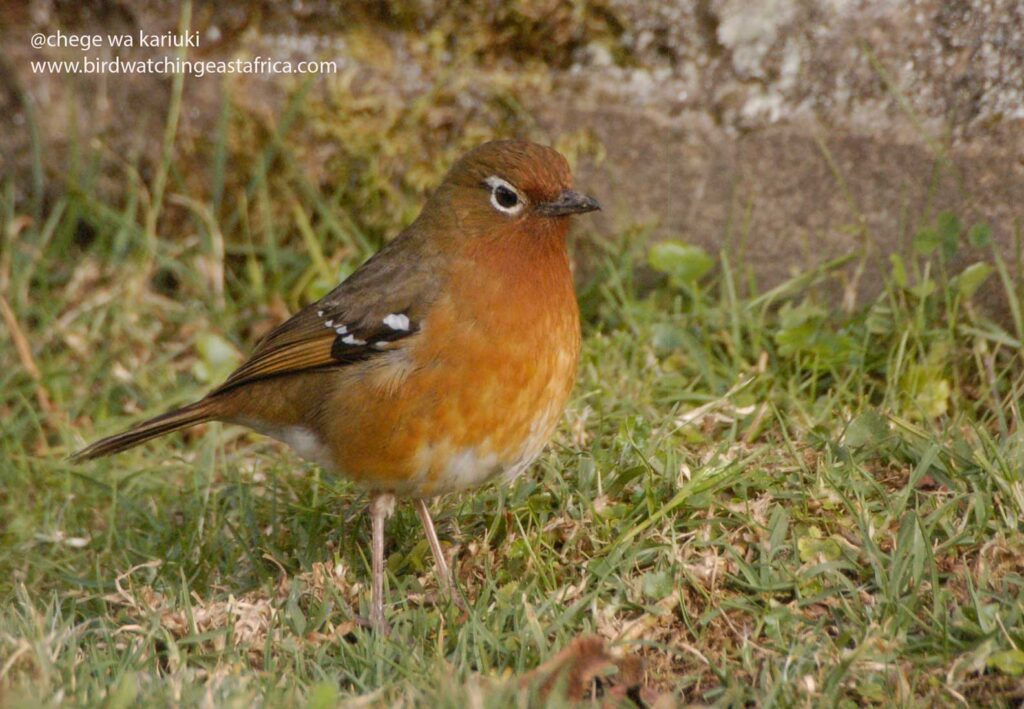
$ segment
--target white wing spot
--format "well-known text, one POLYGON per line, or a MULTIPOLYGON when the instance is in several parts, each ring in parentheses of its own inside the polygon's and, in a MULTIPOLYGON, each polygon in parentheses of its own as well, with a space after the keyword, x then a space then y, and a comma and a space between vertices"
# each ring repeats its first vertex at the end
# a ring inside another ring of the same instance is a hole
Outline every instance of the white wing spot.
POLYGON ((318 310, 317 312, 317 316, 322 318, 324 314, 324 311, 322 310, 318 310))
POLYGON ((365 345, 366 341, 357 338, 353 335, 350 334, 343 337, 342 342, 348 345, 365 345))
POLYGON ((347 326, 343 325, 336 327, 335 330, 338 335, 343 335, 347 333, 347 326))
POLYGON ((383 320, 383 324, 389 327, 393 330, 400 331, 408 331, 410 326, 410 321, 407 315, 403 314, 388 314, 383 320))
POLYGON ((325 326, 328 328, 332 328, 333 326, 333 320, 328 320, 325 322, 325 326))

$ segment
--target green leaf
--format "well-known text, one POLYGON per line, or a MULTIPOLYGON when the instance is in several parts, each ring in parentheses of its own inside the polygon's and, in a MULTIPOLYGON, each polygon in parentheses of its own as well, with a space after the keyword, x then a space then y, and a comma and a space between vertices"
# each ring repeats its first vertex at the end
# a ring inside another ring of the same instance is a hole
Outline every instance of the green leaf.
POLYGON ((901 288, 907 288, 909 281, 904 261, 900 255, 895 253, 890 255, 890 261, 892 265, 892 277, 896 284, 901 288))
POLYGON ((923 227, 917 231, 913 238, 913 244, 915 251, 919 254, 927 256, 933 253, 939 246, 941 242, 941 237, 937 229, 930 227, 923 227))
POLYGON ((306 618, 299 605, 298 600, 298 593, 292 592, 289 596, 285 608, 285 616, 288 623, 295 634, 301 636, 305 634, 307 625, 306 618))
POLYGON ((665 355, 680 349, 686 344, 685 332, 682 328, 670 323, 659 322, 652 325, 651 342, 657 352, 661 355, 665 355))
POLYGON ((136 704, 138 692, 138 676, 136 672, 128 671, 123 674, 108 695, 105 706, 111 709, 126 709, 136 704))
POLYGON ((1014 649, 995 653, 988 658, 987 663, 988 667, 995 669, 1003 674, 1013 676, 1019 676, 1024 674, 1024 651, 1014 649))
POLYGON ((811 527, 808 534, 799 538, 797 542, 798 551, 801 561, 805 563, 835 561, 839 560, 842 556, 842 547, 833 538, 822 538, 820 530, 816 527, 811 527))
POLYGON ((797 327, 806 323, 814 323, 816 328, 818 323, 826 318, 828 313, 824 308, 815 304, 809 302, 805 302, 795 306, 787 303, 783 306, 779 314, 781 327, 785 329, 797 327))
POLYGON ((779 347, 780 355, 789 356, 808 349, 813 341, 818 329, 814 323, 808 322, 798 325, 781 329, 777 332, 774 339, 779 347))
POLYGON ((702 248, 675 241, 667 241, 652 245, 648 255, 648 261, 651 267, 670 276, 676 283, 687 284, 693 284, 714 267, 714 261, 702 248))
POLYGON ((892 334, 895 328, 894 315, 892 305, 887 301, 879 300, 872 305, 868 312, 865 322, 865 326, 870 334, 876 335, 885 336, 892 334))
POLYGON ((812 303, 805 302, 793 307, 788 303, 781 308, 779 314, 779 326, 774 336, 775 341, 779 348, 779 354, 785 357, 805 355, 815 358, 822 367, 837 367, 850 365, 861 357, 861 347, 858 341, 845 332, 843 327, 834 327, 825 309, 812 303))
POLYGON ((907 413, 913 418, 936 418, 948 412, 951 390, 950 381, 945 377, 944 368, 941 362, 927 362, 925 363, 914 363, 909 366, 901 384, 901 388, 911 408, 907 413))
POLYGON ((925 278, 914 286, 908 289, 909 292, 920 300, 924 300, 934 293, 937 287, 935 281, 929 278, 925 278))
POLYGON ((980 222, 972 225, 968 232, 967 237, 968 242, 972 247, 982 248, 988 246, 991 241, 992 235, 991 227, 987 223, 980 222))
POLYGON ((605 491, 608 497, 613 499, 619 496, 628 485, 641 476, 646 470, 645 466, 637 464, 620 471, 613 481, 609 484, 605 491))
POLYGON ((642 589, 645 596, 652 601, 658 601, 668 596, 674 592, 675 586, 673 578, 671 573, 667 571, 645 573, 642 579, 642 589))
POLYGON ((786 303, 780 311, 779 316, 780 323, 774 338, 780 349, 780 354, 787 356, 806 350, 811 346, 819 332, 821 323, 827 313, 821 308, 808 302, 796 306, 786 303))
POLYGON ((241 362, 241 357, 237 349, 225 337, 213 332, 205 332, 198 335, 196 339, 196 346, 200 356, 193 365, 192 370, 195 377, 203 382, 208 383, 225 379, 241 362))
POLYGON ((886 703, 890 696, 884 686, 876 681, 868 680, 856 686, 857 693, 863 698, 871 702, 882 704, 886 703))
POLYGON ((307 709, 332 709, 340 704, 340 696, 338 688, 333 682, 320 682, 313 687, 308 696, 307 709))
POLYGON ((891 435, 887 420, 874 410, 868 410, 855 417, 847 428, 844 437, 844 444, 851 448, 859 448, 867 446, 879 447, 885 443, 891 435))
POLYGON ((977 262, 968 266, 954 279, 954 283, 961 296, 966 299, 971 297, 977 290, 988 278, 994 272, 994 268, 989 264, 981 262, 977 262))
POLYGON ((962 230, 962 226, 961 222, 955 213, 946 211, 939 214, 936 221, 943 257, 948 260, 954 256, 958 248, 959 236, 962 230))
POLYGON ((942 258, 949 261, 957 251, 962 224, 954 212, 944 211, 937 216, 934 225, 921 227, 914 236, 913 243, 915 251, 919 254, 927 256, 940 249, 942 258))

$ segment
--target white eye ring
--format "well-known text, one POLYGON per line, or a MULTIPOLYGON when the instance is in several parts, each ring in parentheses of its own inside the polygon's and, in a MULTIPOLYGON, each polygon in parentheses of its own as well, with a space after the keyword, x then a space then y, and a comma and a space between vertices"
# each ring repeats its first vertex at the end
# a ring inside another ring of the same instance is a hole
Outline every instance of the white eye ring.
POLYGON ((526 201, 520 192, 506 180, 496 176, 489 176, 483 182, 491 188, 490 202, 495 209, 505 214, 512 216, 519 214, 524 208, 526 201), (512 193, 518 199, 515 203, 509 206, 505 206, 499 203, 498 197, 499 193, 507 194, 508 192, 512 193))

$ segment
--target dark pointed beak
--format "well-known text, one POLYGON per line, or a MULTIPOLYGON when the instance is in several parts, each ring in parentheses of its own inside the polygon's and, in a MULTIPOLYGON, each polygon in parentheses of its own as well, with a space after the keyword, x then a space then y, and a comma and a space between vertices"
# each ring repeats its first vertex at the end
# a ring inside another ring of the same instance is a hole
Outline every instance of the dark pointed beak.
POLYGON ((597 200, 592 197, 570 190, 563 190, 555 200, 538 204, 536 209, 541 215, 553 217, 584 213, 602 209, 597 200))

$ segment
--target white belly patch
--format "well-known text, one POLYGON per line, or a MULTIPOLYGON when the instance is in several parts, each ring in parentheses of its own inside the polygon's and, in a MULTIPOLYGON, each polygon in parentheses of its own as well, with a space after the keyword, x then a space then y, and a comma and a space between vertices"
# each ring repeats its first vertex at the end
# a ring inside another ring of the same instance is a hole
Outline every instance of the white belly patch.
POLYGON ((269 427, 259 423, 247 421, 239 421, 237 422, 281 442, 293 449, 300 457, 317 464, 329 471, 333 471, 334 467, 329 448, 325 445, 320 437, 311 429, 303 426, 269 427))
POLYGON ((274 432, 278 435, 270 434, 274 437, 288 445, 302 457, 326 468, 331 468, 330 450, 325 446, 315 432, 302 426, 292 426, 274 432))
POLYGON ((454 454, 450 460, 445 471, 442 473, 439 487, 454 490, 460 490, 480 485, 497 472, 498 462, 498 456, 492 452, 484 454, 476 448, 466 448, 454 454))
POLYGON ((507 483, 523 473, 543 449, 547 436, 533 434, 522 446, 518 452, 501 456, 494 452, 487 440, 475 446, 452 450, 449 444, 444 444, 421 451, 419 473, 408 481, 405 486, 414 495, 439 495, 478 487, 499 475, 507 483))

